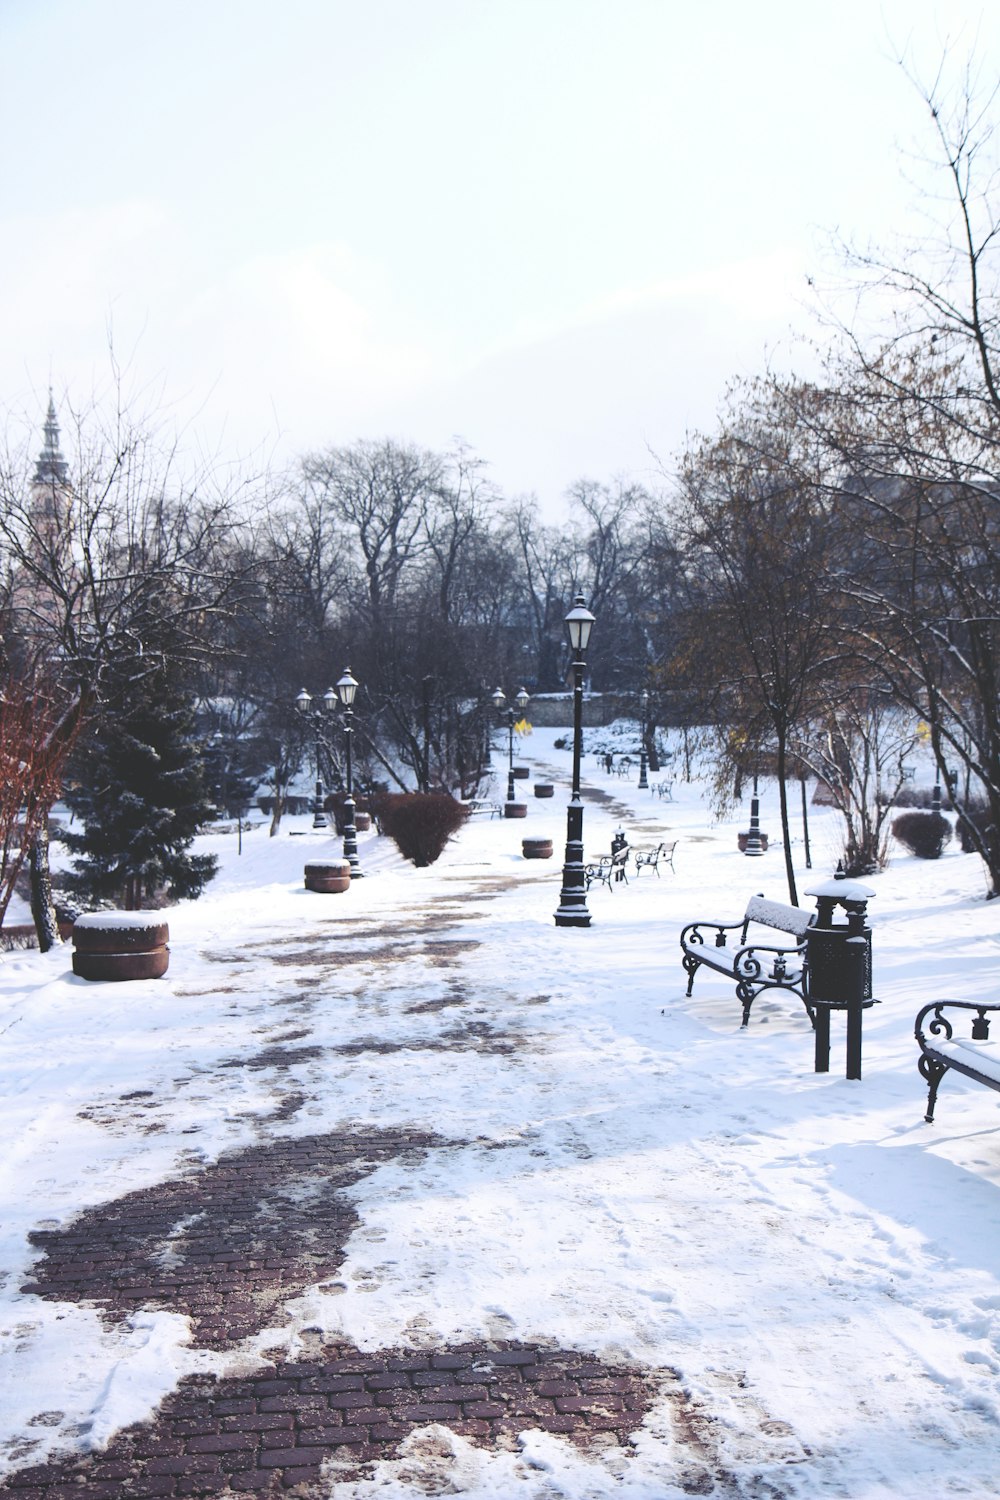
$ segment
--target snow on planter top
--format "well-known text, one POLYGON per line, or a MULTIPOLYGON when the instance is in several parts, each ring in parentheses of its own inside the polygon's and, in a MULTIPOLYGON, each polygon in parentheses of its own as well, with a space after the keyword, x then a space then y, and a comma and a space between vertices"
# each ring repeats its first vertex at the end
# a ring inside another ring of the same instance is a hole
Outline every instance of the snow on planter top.
POLYGON ((348 860, 338 858, 334 857, 326 860, 317 860, 307 861, 304 866, 305 871, 315 870, 344 869, 350 869, 350 864, 348 860))
POLYGON ((91 930, 108 931, 119 931, 163 925, 163 920, 158 912, 111 910, 83 914, 75 920, 74 927, 91 930))

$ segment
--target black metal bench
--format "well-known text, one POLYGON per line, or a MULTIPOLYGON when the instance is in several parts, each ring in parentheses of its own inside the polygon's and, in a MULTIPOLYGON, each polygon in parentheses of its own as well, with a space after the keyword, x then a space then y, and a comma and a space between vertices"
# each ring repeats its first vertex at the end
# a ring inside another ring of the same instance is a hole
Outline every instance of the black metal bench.
POLYGON ((486 815, 490 817, 501 817, 503 813, 503 807, 501 803, 485 799, 470 799, 461 805, 466 809, 468 816, 486 815))
POLYGON ((627 844, 610 854, 601 856, 598 860, 587 865, 585 869, 586 889, 588 890, 594 881, 612 888, 614 883, 622 881, 627 882, 626 868, 630 850, 627 844))
POLYGON ((637 848, 633 850, 636 875, 643 868, 649 868, 653 870, 659 875, 659 867, 661 863, 667 864, 674 870, 673 860, 677 841, 668 843, 662 842, 654 847, 637 848))
POLYGON ((815 921, 816 914, 764 898, 760 893, 750 898, 743 918, 731 923, 703 920, 686 925, 681 932, 682 964, 688 975, 687 996, 691 995, 695 973, 702 964, 736 981, 736 994, 743 1007, 742 1026, 748 1026, 751 1005, 758 994, 765 989, 784 989, 796 994, 803 1002, 814 1026, 815 1012, 809 1001, 805 934, 815 921), (757 927, 785 933, 791 940, 777 946, 757 940, 752 930, 757 927))
POLYGON ((650 783, 650 792, 658 796, 663 800, 674 801, 672 791, 675 778, 665 778, 650 783))
POLYGON ((914 1030, 921 1052, 918 1061, 919 1071, 928 1085, 928 1099, 925 1120, 932 1124, 939 1085, 950 1068, 989 1088, 1000 1091, 1000 1053, 993 1053, 980 1043, 989 1043, 990 1014, 1000 1013, 1000 1003, 988 1004, 950 1000, 942 1000, 926 1005, 917 1015, 914 1030), (943 1013, 947 1011, 975 1013, 971 1026, 971 1040, 955 1039, 953 1021, 943 1013))

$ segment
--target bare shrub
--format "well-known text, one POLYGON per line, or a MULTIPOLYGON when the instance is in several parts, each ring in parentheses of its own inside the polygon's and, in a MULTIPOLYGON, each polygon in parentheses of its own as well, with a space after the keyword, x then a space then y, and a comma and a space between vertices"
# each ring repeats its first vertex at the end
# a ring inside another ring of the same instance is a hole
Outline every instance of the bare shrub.
POLYGON ((458 801, 448 793, 405 793, 379 796, 376 809, 382 832, 393 839, 402 855, 419 867, 429 866, 439 858, 446 845, 465 821, 466 812, 458 801))
POLYGON ((953 830, 950 821, 938 813, 913 810, 899 815, 891 824, 894 837, 920 859, 936 859, 940 857, 945 847, 951 839, 953 830))

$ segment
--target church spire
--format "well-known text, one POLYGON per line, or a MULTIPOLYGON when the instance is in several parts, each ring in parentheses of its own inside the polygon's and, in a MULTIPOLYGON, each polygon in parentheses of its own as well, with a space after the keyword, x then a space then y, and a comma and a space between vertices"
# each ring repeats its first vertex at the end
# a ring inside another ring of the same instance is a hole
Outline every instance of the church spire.
POLYGON ((51 390, 50 388, 48 408, 44 428, 44 442, 36 464, 33 482, 57 485, 65 485, 68 477, 68 467, 59 449, 59 427, 51 390))

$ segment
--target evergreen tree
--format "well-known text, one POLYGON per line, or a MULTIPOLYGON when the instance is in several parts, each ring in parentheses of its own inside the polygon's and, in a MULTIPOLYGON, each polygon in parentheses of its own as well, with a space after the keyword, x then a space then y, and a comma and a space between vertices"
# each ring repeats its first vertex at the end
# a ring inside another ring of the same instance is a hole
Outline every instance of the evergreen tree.
POLYGON ((117 709, 107 712, 85 751, 79 756, 65 800, 84 825, 83 832, 69 832, 64 839, 77 858, 71 885, 89 898, 118 900, 126 909, 135 909, 164 891, 170 899, 196 898, 217 870, 215 857, 189 853, 197 828, 211 815, 212 807, 205 790, 200 746, 195 736, 194 712, 170 665, 163 663, 133 678, 130 691, 116 696, 117 709))

